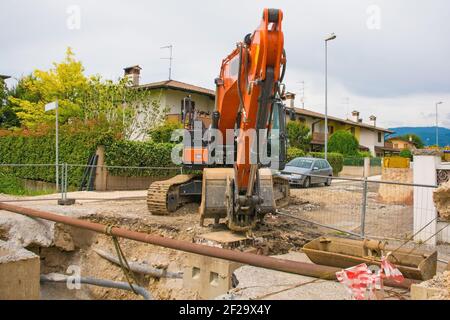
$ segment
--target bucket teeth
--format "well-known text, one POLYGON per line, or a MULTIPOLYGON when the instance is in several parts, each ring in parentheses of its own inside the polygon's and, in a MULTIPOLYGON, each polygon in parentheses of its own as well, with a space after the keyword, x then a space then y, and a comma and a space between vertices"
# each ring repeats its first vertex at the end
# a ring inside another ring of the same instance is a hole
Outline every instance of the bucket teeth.
MULTIPOLYGON (((168 194, 171 192, 178 192, 177 186, 181 184, 185 183, 194 178, 194 175, 188 175, 182 174, 173 177, 167 180, 153 182, 150 186, 148 190, 147 199, 147 206, 150 213, 154 215, 166 215, 170 212, 175 210, 169 210, 168 205, 168 194)), ((177 203, 175 207, 178 208, 181 204, 179 194, 177 198, 179 203, 177 203)))

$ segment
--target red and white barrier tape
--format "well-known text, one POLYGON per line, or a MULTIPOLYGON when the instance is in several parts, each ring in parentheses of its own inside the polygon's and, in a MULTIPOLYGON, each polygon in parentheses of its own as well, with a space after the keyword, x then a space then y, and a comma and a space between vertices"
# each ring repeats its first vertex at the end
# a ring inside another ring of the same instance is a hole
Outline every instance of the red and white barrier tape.
POLYGON ((401 272, 392 264, 388 261, 387 257, 381 257, 381 268, 374 272, 371 271, 368 266, 364 263, 358 265, 338 272, 336 274, 338 281, 343 284, 356 300, 372 299, 376 299, 376 290, 383 290, 383 278, 390 278, 399 283, 403 282, 404 278, 401 272))

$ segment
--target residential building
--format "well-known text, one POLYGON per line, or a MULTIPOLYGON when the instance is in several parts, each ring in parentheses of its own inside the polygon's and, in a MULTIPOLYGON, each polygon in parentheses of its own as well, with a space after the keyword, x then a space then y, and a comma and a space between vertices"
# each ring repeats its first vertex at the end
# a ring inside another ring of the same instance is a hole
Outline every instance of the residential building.
MULTIPOLYGON (((181 121, 182 106, 184 98, 189 96, 198 114, 199 119, 201 119, 206 127, 208 127, 210 123, 210 116, 214 109, 215 101, 215 91, 209 89, 194 85, 174 80, 168 80, 155 82, 144 84, 140 84, 140 73, 142 69, 139 65, 124 68, 124 76, 130 79, 131 85, 136 88, 148 90, 155 93, 155 97, 158 101, 161 107, 167 110, 166 119, 176 121, 181 121)), ((147 136, 140 131, 140 133, 131 137, 132 140, 143 140, 147 136)))
MULTIPOLYGON (((351 132, 356 137, 359 142, 361 151, 369 151, 374 156, 383 156, 388 153, 396 152, 391 144, 385 141, 385 134, 390 134, 394 132, 376 125, 376 117, 372 115, 369 119, 371 123, 364 123, 358 111, 352 111, 352 119, 342 119, 328 114, 328 135, 331 136, 335 131, 344 130, 351 132)), ((286 105, 296 112, 294 115, 288 114, 288 121, 299 121, 309 128, 312 136, 311 147, 312 151, 323 151, 325 140, 325 115, 311 110, 295 107, 295 94, 286 93, 286 105)))
POLYGON ((395 137, 385 140, 392 144, 393 148, 398 150, 399 151, 406 149, 411 150, 416 146, 410 141, 405 140, 399 137, 395 137))

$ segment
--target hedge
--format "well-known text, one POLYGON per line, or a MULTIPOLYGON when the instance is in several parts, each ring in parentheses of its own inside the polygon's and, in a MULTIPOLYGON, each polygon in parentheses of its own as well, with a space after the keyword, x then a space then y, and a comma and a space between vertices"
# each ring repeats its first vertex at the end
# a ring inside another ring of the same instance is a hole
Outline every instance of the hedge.
MULTIPOLYGON (((13 134, 0 136, 0 163, 7 164, 50 164, 55 163, 55 137, 54 133, 49 133, 45 135, 35 136, 20 134, 13 134)), ((94 132, 85 131, 77 133, 67 132, 62 132, 59 137, 59 163, 80 164, 86 164, 90 156, 95 152, 97 145, 102 144, 108 144, 111 139, 108 135, 99 135, 94 132)), ((27 167, 23 167, 3 167, 2 171, 13 175, 20 178, 50 182, 55 182, 55 166, 39 166, 27 167)), ((80 167, 71 167, 69 173, 69 184, 77 187, 80 183, 84 168, 80 167)))
MULTIPOLYGON (((342 154, 330 152, 331 153, 327 153, 327 159, 333 169, 333 175, 337 176, 339 173, 343 168, 343 162, 344 158, 342 154)), ((322 152, 310 152, 308 155, 315 158, 325 158, 325 154, 322 152)))
MULTIPOLYGON (((288 148, 287 157, 287 161, 289 161, 297 157, 303 157, 307 156, 315 158, 324 158, 324 153, 320 152, 310 152, 307 154, 302 150, 298 148, 290 147, 292 148, 288 148)), ((343 164, 344 158, 342 154, 338 153, 328 153, 327 155, 328 161, 332 167, 333 169, 333 174, 336 175, 343 169, 343 164)))
MULTIPOLYGON (((364 166, 364 158, 362 157, 345 157, 343 163, 344 166, 364 166)), ((381 158, 377 157, 373 157, 375 158, 370 158, 370 165, 373 166, 381 166, 381 158)))
MULTIPOLYGON (((174 144, 168 143, 163 143, 145 142, 118 140, 105 147, 105 159, 106 165, 113 166, 149 167, 177 167, 171 160, 171 154, 174 144)), ((174 171, 178 171, 179 169, 174 170, 164 169, 131 169, 109 168, 108 170, 112 175, 127 176, 164 176, 173 175, 174 171)))
POLYGON ((288 162, 295 158, 299 157, 303 157, 306 155, 304 151, 298 148, 294 147, 289 147, 287 151, 287 162, 288 162))

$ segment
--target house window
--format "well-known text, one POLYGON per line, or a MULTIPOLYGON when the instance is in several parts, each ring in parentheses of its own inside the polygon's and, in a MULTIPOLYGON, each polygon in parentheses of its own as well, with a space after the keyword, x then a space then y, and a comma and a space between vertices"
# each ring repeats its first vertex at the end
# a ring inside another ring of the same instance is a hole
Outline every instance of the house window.
POLYGON ((328 126, 328 132, 330 135, 334 133, 334 126, 328 126))
POLYGON ((382 141, 382 133, 380 132, 378 132, 378 142, 381 143, 382 141))
POLYGON ((354 135, 355 135, 355 127, 351 127, 351 134, 354 135))
POLYGON ((395 143, 394 146, 395 149, 398 149, 398 143, 395 143))

